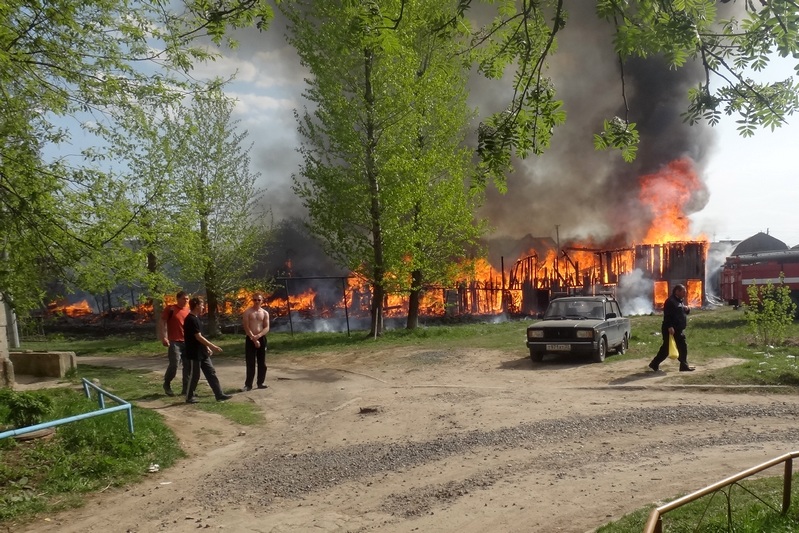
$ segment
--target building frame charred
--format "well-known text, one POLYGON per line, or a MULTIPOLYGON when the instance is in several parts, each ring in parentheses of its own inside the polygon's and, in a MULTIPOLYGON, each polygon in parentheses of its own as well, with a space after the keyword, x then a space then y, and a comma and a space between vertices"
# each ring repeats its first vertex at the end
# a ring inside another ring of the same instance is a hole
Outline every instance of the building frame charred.
MULTIPOLYGON (((424 288, 418 315, 427 319, 462 317, 517 316, 534 316, 544 311, 552 298, 564 295, 586 295, 609 294, 617 299, 627 315, 632 313, 624 307, 629 300, 648 300, 648 312, 660 308, 674 286, 679 283, 687 287, 689 306, 698 307, 706 304, 705 275, 708 243, 704 241, 683 241, 657 244, 644 244, 612 249, 601 249, 573 246, 562 247, 558 256, 553 248, 544 248, 516 260, 511 268, 506 270, 503 257, 499 257, 501 265, 497 270, 483 260, 484 271, 480 274, 474 274, 452 286, 429 285, 424 288), (633 291, 628 289, 627 279, 637 278, 633 291), (539 253, 546 254, 546 259, 540 259, 539 253)), ((284 321, 293 333, 295 322, 306 325, 320 319, 340 323, 349 331, 351 318, 359 323, 370 316, 371 290, 368 282, 351 274, 338 276, 293 276, 272 278, 278 283, 265 302, 276 325, 284 321)), ((393 320, 406 316, 408 308, 407 294, 388 291, 382 303, 385 316, 393 320)), ((249 303, 249 294, 244 289, 222 299, 220 313, 224 320, 238 315, 249 303)), ((87 303, 83 306, 63 306, 47 311, 72 316, 94 316, 87 303), (77 307, 74 315, 68 307, 77 307)), ((799 254, 783 254, 798 258, 796 264, 799 268, 799 254)))
MULTIPOLYGON (((705 281, 708 243, 704 241, 680 241, 654 244, 643 244, 613 249, 597 249, 581 247, 563 247, 557 257, 553 251, 542 261, 536 251, 517 260, 506 275, 503 257, 501 269, 484 279, 464 280, 451 287, 427 286, 420 309, 420 316, 496 315, 502 313, 514 316, 532 316, 544 311, 552 298, 563 295, 583 295, 612 294, 624 307, 626 299, 645 299, 651 309, 660 309, 676 283, 687 287, 689 305, 697 307, 706 304, 705 281), (636 277, 634 290, 627 290, 627 280, 636 277)), ((324 278, 280 278, 285 287, 266 299, 279 317, 287 314, 290 324, 294 313, 305 319, 333 318, 339 313, 344 318, 368 316, 370 302, 368 286, 350 282, 353 276, 333 278, 326 304, 321 303, 319 287, 314 291, 313 304, 304 307, 298 304, 300 295, 290 285, 309 289, 308 281, 324 278)), ((405 314, 407 302, 387 293, 383 306, 389 316, 405 314)))
POLYGON ((706 262, 708 243, 704 241, 680 241, 663 243, 634 245, 630 247, 604 250, 580 247, 563 247, 559 258, 550 262, 541 261, 536 253, 518 260, 511 269, 508 290, 519 292, 520 298, 515 302, 520 314, 535 314, 544 310, 552 297, 563 295, 587 295, 610 293, 617 297, 624 306, 625 293, 620 288, 624 287, 625 277, 637 273, 643 280, 635 297, 649 297, 654 309, 659 309, 677 283, 687 286, 690 305, 701 306, 706 302, 705 286, 706 262), (578 251, 583 258, 587 252, 593 256, 592 265, 581 264, 572 258, 578 251))

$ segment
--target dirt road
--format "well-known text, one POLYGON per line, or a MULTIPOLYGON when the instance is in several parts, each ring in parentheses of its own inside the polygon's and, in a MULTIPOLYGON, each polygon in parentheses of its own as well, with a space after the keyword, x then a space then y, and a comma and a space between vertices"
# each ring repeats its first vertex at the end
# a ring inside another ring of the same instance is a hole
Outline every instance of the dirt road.
MULTIPOLYGON (((109 490, 92 498, 86 507, 38 520, 23 532, 186 532, 204 528, 234 532, 584 532, 650 503, 696 489, 797 448, 799 397, 680 386, 676 363, 664 363, 665 373, 653 374, 642 360, 588 364, 533 364, 525 357, 483 350, 465 352, 405 349, 361 355, 322 356, 302 362, 272 361, 268 375, 268 389, 236 394, 232 401, 253 402, 263 409, 267 421, 261 428, 241 427, 168 397, 147 406, 160 409, 191 455, 173 468, 150 475, 144 483, 122 490, 109 490)), ((78 364, 115 364, 164 371, 164 358, 130 360, 82 358, 78 364)), ((220 361, 217 365, 223 387, 240 386, 244 375, 240 363, 220 361)), ((713 365, 733 364, 732 360, 715 360, 713 365)))

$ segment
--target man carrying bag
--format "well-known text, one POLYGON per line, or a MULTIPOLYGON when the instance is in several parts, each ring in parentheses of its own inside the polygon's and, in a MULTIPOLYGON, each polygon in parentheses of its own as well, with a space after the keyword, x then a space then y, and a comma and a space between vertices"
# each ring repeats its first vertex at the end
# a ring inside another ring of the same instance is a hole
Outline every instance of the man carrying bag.
POLYGON ((684 285, 678 284, 673 289, 671 296, 665 301, 664 306, 663 320, 661 328, 662 338, 662 343, 657 354, 648 365, 655 372, 660 371, 659 366, 669 355, 669 340, 672 335, 677 348, 679 365, 679 371, 695 371, 694 367, 689 366, 687 360, 687 345, 684 332, 687 325, 687 314, 691 311, 683 302, 686 295, 686 289, 684 285))

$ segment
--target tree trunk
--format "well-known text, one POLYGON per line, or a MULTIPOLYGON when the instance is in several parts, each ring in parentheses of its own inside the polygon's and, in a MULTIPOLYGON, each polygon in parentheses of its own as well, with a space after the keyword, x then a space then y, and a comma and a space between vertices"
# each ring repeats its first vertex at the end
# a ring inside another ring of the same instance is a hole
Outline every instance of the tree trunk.
MULTIPOLYGON (((154 287, 154 292, 158 297, 154 298, 151 296, 147 298, 152 305, 153 309, 153 317, 155 321, 156 337, 160 340, 163 335, 160 329, 160 318, 164 307, 162 299, 163 295, 160 287, 154 287)), ((147 269, 149 273, 154 275, 157 271, 158 267, 158 260, 156 254, 153 252, 147 252, 147 269)))
MULTIPOLYGON (((204 276, 204 280, 206 292, 206 302, 207 322, 206 331, 209 338, 213 338, 218 337, 221 333, 221 326, 219 316, 219 300, 222 295, 220 294, 216 266, 213 260, 209 260, 206 265, 204 276)), ((207 223, 201 222, 201 231, 203 235, 204 244, 208 242, 207 223)), ((205 244, 206 249, 210 251, 210 244, 205 244)), ((207 256, 210 257, 210 252, 207 252, 207 256)))
POLYGON ((382 334, 384 325, 383 318, 383 302, 385 295, 385 291, 381 282, 380 284, 375 284, 373 287, 373 291, 371 307, 371 317, 370 336, 374 338, 382 334))
POLYGON ((365 173, 369 184, 371 201, 370 209, 373 255, 373 294, 371 312, 370 337, 377 338, 383 331, 383 301, 385 294, 384 282, 385 268, 382 227, 382 209, 380 199, 379 173, 375 159, 375 151, 378 142, 374 117, 374 102, 375 98, 371 84, 373 53, 367 48, 364 52, 364 77, 365 81, 364 96, 366 103, 366 133, 367 143, 365 151, 365 173))
POLYGON ((7 337, 7 326, 8 322, 6 310, 7 305, 0 292, 0 388, 10 388, 14 386, 15 382, 14 378, 13 365, 10 359, 10 349, 7 337))
POLYGON ((206 328, 209 338, 218 337, 221 333, 221 326, 219 318, 219 299, 216 291, 208 287, 206 288, 207 304, 207 324, 206 328))
POLYGON ((218 312, 218 302, 219 294, 215 263, 212 254, 211 240, 209 230, 209 219, 211 211, 207 204, 207 198, 205 186, 201 179, 198 175, 197 182, 197 190, 200 209, 199 217, 200 223, 200 237, 205 267, 203 278, 206 292, 206 302, 207 322, 206 331, 209 338, 218 337, 221 333, 218 312))
POLYGON ((407 318, 406 329, 412 330, 418 327, 419 310, 422 286, 423 273, 419 270, 414 270, 412 273, 412 283, 410 292, 407 318))

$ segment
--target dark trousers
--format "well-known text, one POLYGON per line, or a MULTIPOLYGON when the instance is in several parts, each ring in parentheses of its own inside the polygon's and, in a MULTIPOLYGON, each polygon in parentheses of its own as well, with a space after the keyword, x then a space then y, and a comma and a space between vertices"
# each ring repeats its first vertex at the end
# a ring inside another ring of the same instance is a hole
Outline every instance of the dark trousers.
MULTIPOLYGON (((649 365, 656 368, 668 357, 669 341, 669 335, 668 328, 662 328, 662 343, 656 355, 649 365)), ((685 369, 689 367, 687 360, 687 345, 684 333, 675 331, 674 336, 679 355, 678 356, 678 360, 680 364, 680 369, 685 369)))
POLYGON ((260 386, 264 384, 266 377, 267 370, 266 361, 266 352, 267 342, 265 337, 259 339, 260 346, 256 348, 250 337, 246 337, 245 342, 245 358, 246 368, 245 387, 252 387, 257 365, 257 385, 260 386))
POLYGON ((220 398, 224 394, 211 359, 204 347, 199 348, 202 353, 199 359, 189 361, 191 366, 190 379, 186 396, 187 400, 193 398, 200 376, 200 371, 204 375, 216 398, 220 398))
POLYGON ((181 341, 170 341, 168 351, 168 366, 164 376, 164 385, 170 388, 172 380, 176 377, 179 362, 182 367, 182 385, 181 394, 185 394, 187 390, 191 370, 189 361, 185 360, 185 342, 181 341))

